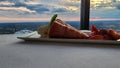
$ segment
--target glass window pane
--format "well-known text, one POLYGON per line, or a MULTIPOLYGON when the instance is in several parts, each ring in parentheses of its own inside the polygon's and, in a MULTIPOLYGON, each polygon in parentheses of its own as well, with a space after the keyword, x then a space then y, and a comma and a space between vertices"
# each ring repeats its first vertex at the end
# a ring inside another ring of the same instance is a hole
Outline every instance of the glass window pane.
POLYGON ((119 33, 120 31, 120 0, 91 0, 90 4, 91 2, 90 11, 90 16, 91 24, 93 24, 97 26, 99 28, 112 29, 110 28, 117 30, 119 33))
POLYGON ((40 25, 44 25, 49 23, 51 16, 55 15, 53 14, 58 14, 58 18, 60 18, 65 21, 70 21, 67 23, 70 23, 77 28, 79 28, 78 22, 80 21, 80 0, 0 0, 0 33, 13 33, 17 31, 24 30, 29 30, 33 31, 37 29, 40 25), (76 22, 76 24, 73 24, 73 22, 76 22))

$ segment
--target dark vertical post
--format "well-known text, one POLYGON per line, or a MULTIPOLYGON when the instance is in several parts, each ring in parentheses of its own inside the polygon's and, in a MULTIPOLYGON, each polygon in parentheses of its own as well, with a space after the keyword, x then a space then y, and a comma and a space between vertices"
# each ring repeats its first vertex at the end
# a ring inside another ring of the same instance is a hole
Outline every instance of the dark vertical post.
POLYGON ((90 0, 81 0, 81 22, 80 26, 81 24, 80 29, 83 30, 89 30, 89 15, 90 9, 89 11, 90 7, 90 0))

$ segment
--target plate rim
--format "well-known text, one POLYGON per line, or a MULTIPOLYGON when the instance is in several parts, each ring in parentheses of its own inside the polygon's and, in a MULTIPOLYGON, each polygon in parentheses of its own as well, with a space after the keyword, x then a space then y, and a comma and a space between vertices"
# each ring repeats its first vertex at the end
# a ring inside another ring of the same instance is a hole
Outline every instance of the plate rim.
POLYGON ((69 39, 55 38, 41 38, 27 37, 18 37, 16 38, 21 39, 25 41, 35 41, 44 42, 42 41, 47 42, 57 42, 61 43, 59 42, 70 43, 77 43, 90 44, 103 44, 114 45, 112 44, 116 45, 120 45, 120 41, 108 40, 98 40, 84 39, 69 39))
POLYGON ((92 40, 92 39, 63 39, 63 38, 40 38, 40 35, 37 33, 37 31, 35 31, 31 33, 28 33, 28 34, 23 34, 22 36, 19 36, 16 38, 21 39, 25 41, 39 41, 40 42, 40 41, 44 41, 44 42, 65 42, 65 43, 68 43, 69 42, 69 43, 86 43, 86 44, 119 44, 120 45, 120 41, 117 41, 117 40, 115 41, 115 40, 92 40), (31 37, 36 35, 37 37, 31 37), (38 37, 39 36, 39 37, 38 37))

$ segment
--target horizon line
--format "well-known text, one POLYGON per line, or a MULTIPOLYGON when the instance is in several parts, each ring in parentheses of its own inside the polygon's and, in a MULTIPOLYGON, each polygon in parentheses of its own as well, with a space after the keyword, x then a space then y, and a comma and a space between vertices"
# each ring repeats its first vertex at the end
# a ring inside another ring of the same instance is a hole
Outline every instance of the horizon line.
MULTIPOLYGON (((0 17, 0 22, 49 22, 50 20, 50 18, 10 18, 4 17, 0 17)), ((114 20, 120 20, 120 18, 90 18, 90 21, 102 21, 111 20, 109 21, 114 20)), ((78 17, 76 18, 58 18, 61 19, 64 21, 80 21, 80 18, 78 17)))

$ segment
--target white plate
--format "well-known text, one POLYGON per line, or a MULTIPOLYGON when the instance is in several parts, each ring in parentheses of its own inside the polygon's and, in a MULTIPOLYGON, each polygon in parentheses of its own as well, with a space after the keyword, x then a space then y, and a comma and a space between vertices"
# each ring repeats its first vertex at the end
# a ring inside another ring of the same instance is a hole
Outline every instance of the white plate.
POLYGON ((36 41, 43 42, 41 41, 48 42, 59 42, 72 43, 78 43, 91 44, 111 44, 120 45, 120 41, 110 40, 95 40, 81 39, 65 39, 51 38, 40 38, 40 36, 35 30, 35 32, 28 34, 27 34, 17 37, 18 39, 22 39, 26 41, 36 41))

